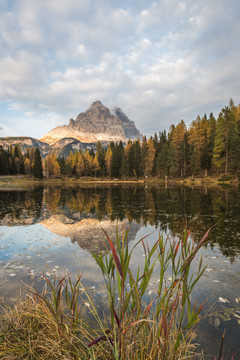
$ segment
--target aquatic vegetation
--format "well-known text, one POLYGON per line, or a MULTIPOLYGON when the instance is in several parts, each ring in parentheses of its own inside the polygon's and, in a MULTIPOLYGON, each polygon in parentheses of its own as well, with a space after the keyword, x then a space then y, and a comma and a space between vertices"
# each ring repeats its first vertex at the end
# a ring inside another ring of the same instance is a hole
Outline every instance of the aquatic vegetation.
POLYGON ((47 290, 40 294, 32 290, 26 299, 17 304, 12 308, 3 306, 0 321, 0 358, 7 359, 115 359, 121 360, 133 359, 197 359, 198 357, 194 340, 196 326, 200 320, 200 315, 203 305, 192 304, 191 294, 198 281, 206 268, 202 264, 202 257, 196 273, 191 271, 191 264, 199 251, 206 241, 208 232, 197 243, 186 228, 182 238, 174 239, 160 237, 150 249, 146 237, 141 239, 130 249, 127 239, 128 231, 124 232, 121 238, 116 232, 116 239, 114 243, 106 233, 106 238, 110 248, 104 253, 92 254, 96 261, 103 275, 108 299, 109 316, 101 317, 91 289, 84 288, 80 275, 74 282, 69 275, 58 279, 56 275, 52 282, 45 276, 47 290), (137 270, 133 271, 131 264, 131 257, 135 249, 140 246, 143 248, 144 256, 137 270), (154 291, 149 291, 149 286, 154 269, 159 269, 158 288, 154 291), (171 279, 166 279, 169 269, 171 273, 171 279))

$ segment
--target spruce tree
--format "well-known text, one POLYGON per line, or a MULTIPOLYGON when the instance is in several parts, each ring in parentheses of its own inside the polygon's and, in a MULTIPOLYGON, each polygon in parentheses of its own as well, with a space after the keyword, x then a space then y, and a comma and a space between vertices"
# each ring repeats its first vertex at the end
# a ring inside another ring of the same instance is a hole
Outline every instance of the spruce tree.
POLYGON ((103 176, 105 175, 106 171, 105 157, 105 153, 101 143, 102 142, 98 141, 97 146, 97 153, 96 153, 97 155, 100 168, 100 175, 103 176))
POLYGON ((37 148, 35 152, 34 158, 33 169, 33 176, 38 179, 43 179, 43 174, 42 161, 40 153, 40 150, 37 148))
POLYGON ((235 176, 237 176, 239 169, 240 149, 240 138, 238 129, 236 124, 233 124, 230 129, 229 134, 229 152, 228 150, 229 156, 229 170, 235 174, 235 176))
POLYGON ((1 145, 0 147, 0 173, 1 175, 6 174, 10 173, 9 172, 8 155, 8 154, 2 147, 1 145))
POLYGON ((206 129, 205 132, 205 137, 203 146, 200 160, 201 170, 205 171, 204 172, 204 176, 207 176, 207 173, 210 168, 211 164, 211 160, 210 145, 207 139, 206 129))

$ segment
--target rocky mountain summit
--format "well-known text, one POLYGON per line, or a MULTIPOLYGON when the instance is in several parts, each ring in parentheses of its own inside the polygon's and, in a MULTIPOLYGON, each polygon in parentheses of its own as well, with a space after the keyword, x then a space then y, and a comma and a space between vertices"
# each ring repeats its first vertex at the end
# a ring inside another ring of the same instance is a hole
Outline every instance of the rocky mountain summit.
POLYGON ((59 156, 68 156, 72 150, 72 153, 81 150, 91 149, 96 150, 97 142, 100 141, 103 147, 107 147, 110 141, 117 142, 121 141, 125 143, 130 139, 134 140, 143 136, 136 127, 133 121, 129 120, 120 108, 114 108, 113 113, 99 101, 95 101, 86 111, 79 114, 75 120, 71 118, 68 125, 59 126, 50 131, 39 140, 28 137, 10 137, 0 138, 0 145, 6 150, 11 146, 19 145, 24 154, 28 148, 34 147, 39 148, 42 156, 45 157, 53 150, 59 156))
POLYGON ((125 142, 129 139, 135 139, 141 137, 141 133, 137 130, 133 121, 130 121, 120 108, 115 108, 114 113, 116 114, 111 114, 110 110, 99 101, 95 101, 86 111, 79 114, 75 120, 71 118, 68 125, 60 126, 56 127, 45 135, 40 140, 51 145, 64 138, 74 138, 84 143, 93 143, 99 141, 121 141, 125 142))

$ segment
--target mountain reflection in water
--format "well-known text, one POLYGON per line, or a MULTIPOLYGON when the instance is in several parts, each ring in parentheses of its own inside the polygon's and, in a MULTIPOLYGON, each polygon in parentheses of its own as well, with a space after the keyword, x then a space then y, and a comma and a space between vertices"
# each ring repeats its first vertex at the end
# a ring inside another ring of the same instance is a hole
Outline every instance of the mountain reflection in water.
MULTIPOLYGON (((181 236, 186 220, 188 226, 195 235, 202 235, 204 231, 214 226, 210 234, 208 243, 212 246, 218 244, 223 255, 230 257, 232 262, 240 250, 240 192, 233 189, 224 190, 220 188, 199 188, 177 187, 165 189, 161 187, 127 186, 67 187, 37 187, 29 191, 0 191, 0 225, 12 226, 17 225, 27 225, 41 223, 45 226, 59 234, 65 227, 64 234, 68 231, 72 241, 79 241, 79 237, 75 230, 81 225, 88 223, 80 223, 85 219, 93 219, 101 221, 125 221, 143 225, 151 225, 159 228, 163 231, 169 231, 172 236, 181 236)), ((88 222, 92 232, 98 222, 88 222)), ((111 226, 114 230, 115 223, 111 226)))

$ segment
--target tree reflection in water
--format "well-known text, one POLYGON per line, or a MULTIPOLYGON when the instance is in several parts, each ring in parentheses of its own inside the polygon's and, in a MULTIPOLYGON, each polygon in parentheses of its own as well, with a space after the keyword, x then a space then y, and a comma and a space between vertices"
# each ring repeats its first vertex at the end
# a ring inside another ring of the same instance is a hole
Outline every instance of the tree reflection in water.
POLYGON ((180 187, 165 188, 157 186, 131 185, 117 185, 113 186, 67 187, 36 187, 30 190, 16 191, 0 191, 0 224, 9 226, 38 223, 49 218, 54 215, 62 215, 74 223, 84 219, 92 219, 118 221, 125 220, 143 225, 148 224, 159 228, 163 231, 170 231, 172 236, 181 236, 185 221, 195 235, 200 235, 206 230, 215 225, 209 236, 208 246, 218 245, 223 255, 228 256, 233 261, 235 256, 240 252, 240 194, 238 190, 230 189, 198 187, 200 188, 180 187))

